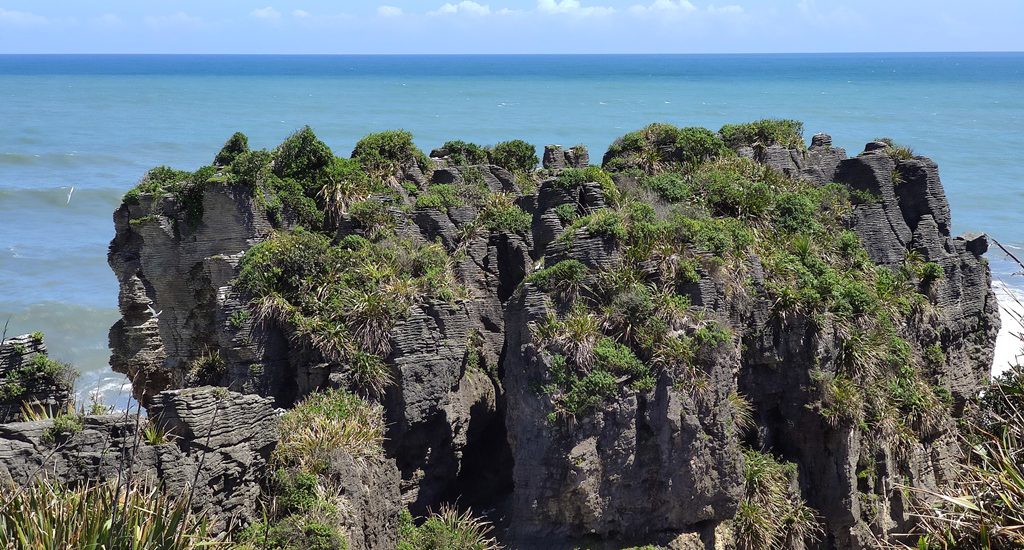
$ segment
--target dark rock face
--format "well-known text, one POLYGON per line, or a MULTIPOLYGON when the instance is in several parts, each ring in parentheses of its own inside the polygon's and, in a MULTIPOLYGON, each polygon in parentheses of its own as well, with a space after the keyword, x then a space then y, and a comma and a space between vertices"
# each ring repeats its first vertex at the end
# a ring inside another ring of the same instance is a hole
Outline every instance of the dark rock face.
POLYGON ((213 388, 198 388, 162 393, 155 396, 152 414, 155 422, 169 428, 172 435, 165 444, 148 445, 139 431, 140 421, 133 414, 124 414, 82 417, 82 431, 55 437, 51 434, 52 420, 0 425, 0 477, 23 485, 40 476, 72 484, 103 480, 130 479, 159 483, 170 495, 191 494, 193 509, 213 519, 213 530, 225 529, 232 519, 246 523, 259 517, 258 503, 263 475, 271 452, 277 441, 276 415, 268 400, 254 395, 244 395, 213 388))
MULTIPOLYGON (((911 504, 903 493, 885 489, 900 481, 895 472, 906 471, 903 483, 935 490, 947 477, 959 455, 952 419, 947 417, 932 436, 903 449, 879 434, 865 434, 854 429, 829 426, 811 409, 806 388, 812 386, 809 369, 835 361, 837 349, 835 326, 819 326, 806 319, 772 320, 764 303, 744 315, 748 318, 739 388, 754 403, 761 429, 758 442, 799 465, 803 494, 825 521, 827 538, 821 543, 823 548, 871 548, 877 536, 903 532, 912 523, 911 504), (882 472, 869 483, 858 477, 868 462, 882 472)), ((982 236, 949 237, 949 209, 934 162, 923 158, 896 161, 883 148, 870 146, 858 157, 840 160, 833 174, 825 178, 877 197, 877 201, 858 205, 853 213, 852 228, 860 236, 871 259, 882 266, 899 267, 911 252, 942 266, 946 275, 928 288, 935 307, 904 330, 906 339, 922 347, 937 343, 947 352, 944 364, 924 367, 961 403, 987 382, 999 317, 988 270, 981 255, 987 247, 982 236)), ((800 170, 806 174, 826 173, 833 163, 832 157, 820 157, 817 165, 806 165, 800 170)))
POLYGON ((545 147, 542 162, 544 168, 550 170, 559 170, 567 168, 585 168, 590 164, 589 153, 585 147, 581 146, 575 146, 565 150, 561 145, 547 145, 545 147))
POLYGON ((24 405, 48 410, 52 412, 64 410, 73 400, 72 392, 73 374, 69 368, 63 368, 58 372, 41 372, 24 375, 26 368, 35 371, 32 367, 34 362, 39 359, 47 359, 47 350, 41 335, 23 335, 7 339, 0 343, 0 423, 15 422, 22 420, 22 409, 24 405))
POLYGON ((999 329, 998 305, 991 287, 991 276, 982 255, 987 249, 987 239, 977 235, 954 238, 950 236, 950 210, 935 163, 923 156, 899 161, 889 158, 884 149, 872 148, 871 143, 859 157, 843 160, 835 174, 836 181, 879 197, 877 203, 861 205, 855 212, 853 228, 861 237, 872 260, 881 265, 898 266, 905 261, 909 253, 916 253, 922 261, 938 263, 945 276, 933 282, 928 290, 934 301, 936 319, 916 326, 921 341, 937 341, 946 352, 947 360, 941 367, 940 377, 948 383, 955 396, 964 399, 974 394, 988 379, 993 357, 993 343, 999 329))
MULTIPOLYGON (((614 240, 569 227, 567 209, 582 217, 607 205, 596 182, 564 187, 549 179, 515 202, 532 215, 531 229, 520 234, 471 227, 479 211, 471 204, 443 209, 389 207, 402 237, 458 250, 455 272, 472 297, 455 305, 420 303, 390 333, 393 384, 381 397, 388 425, 385 459, 365 461, 341 455, 330 465, 354 511, 349 528, 353 548, 393 547, 399 501, 418 514, 442 502, 463 498, 506 511, 513 542, 522 548, 570 546, 588 536, 607 541, 663 541, 687 532, 677 544, 722 545, 743 494, 743 442, 798 464, 801 495, 822 517, 825 533, 818 548, 863 548, 910 525, 909 504, 894 483, 937 488, 958 458, 949 415, 914 444, 898 445, 854 428, 830 425, 812 408, 812 369, 835 369, 840 351, 839 328, 822 319, 776 315, 767 299, 735 292, 702 268, 684 290, 695 304, 736 336, 696 358, 709 386, 700 397, 680 388, 691 373, 662 371, 651 389, 630 391, 574 423, 550 419, 553 404, 538 388, 552 361, 534 340, 530 325, 548 313, 541 291, 522 280, 538 268, 572 258, 593 269, 613 266, 621 259, 614 240), (743 393, 752 405, 757 429, 752 441, 740 441, 729 397, 743 393), (869 462, 877 475, 860 476, 869 462)), ((112 365, 130 376, 151 413, 183 436, 175 445, 143 448, 139 470, 154 471, 170 486, 195 478, 197 452, 212 456, 198 471, 207 488, 201 502, 245 516, 259 481, 251 473, 265 460, 273 441, 247 428, 272 422, 272 404, 285 407, 322 386, 346 386, 345 374, 290 341, 286 329, 244 318, 248 300, 232 287, 241 254, 272 231, 265 211, 246 194, 229 186, 213 186, 203 195, 204 218, 192 228, 173 199, 161 199, 162 216, 139 221, 150 206, 124 205, 117 211, 109 260, 121 283, 121 321, 111 329, 112 365), (207 381, 251 396, 230 395, 228 407, 210 390, 165 391, 197 384, 192 365, 210 353, 222 358, 224 367, 207 381)), ((944 363, 920 367, 953 396, 954 412, 986 381, 999 321, 981 236, 950 237, 950 211, 935 164, 926 158, 893 159, 882 142, 851 159, 820 133, 805 151, 774 146, 737 151, 787 175, 820 184, 836 182, 857 193, 850 228, 860 236, 873 263, 896 269, 910 256, 940 265, 945 275, 927 288, 932 304, 899 331, 918 351, 934 344, 945 350, 944 363)), ((402 168, 399 180, 423 188, 430 184, 475 185, 493 192, 521 194, 516 177, 496 166, 453 166, 442 162, 428 175, 413 163, 402 168)), ((13 479, 22 480, 40 465, 42 426, 9 424, 0 459, 13 479)), ((127 448, 135 427, 115 418, 96 417, 72 440, 74 452, 127 448)), ((98 456, 84 470, 61 450, 57 472, 73 480, 109 476, 113 462, 98 456)), ((551 172, 588 165, 586 150, 547 146, 543 166, 551 172)), ((758 257, 747 258, 753 290, 767 285, 758 257)), ((356 231, 343 220, 339 238, 356 231)))
MULTIPOLYGON (((204 220, 196 227, 190 227, 181 206, 172 198, 141 197, 138 204, 123 204, 114 214, 116 235, 110 246, 108 262, 120 281, 119 307, 122 317, 110 330, 111 364, 114 370, 126 374, 133 383, 134 397, 146 404, 160 391, 184 387, 193 364, 205 355, 219 354, 228 366, 227 372, 220 373, 232 389, 246 391, 266 378, 273 384, 275 397, 287 401, 295 392, 279 375, 287 360, 279 335, 262 333, 262 328, 247 319, 237 328, 231 324, 232 315, 246 305, 231 289, 231 280, 235 277, 238 260, 247 249, 268 236, 272 228, 265 211, 246 189, 219 186, 203 193, 204 220), (148 215, 153 200, 161 200, 159 216, 148 215), (252 382, 251 367, 259 364, 264 376, 252 382)), ((221 377, 205 381, 220 384, 221 377)))
POLYGON ((742 486, 741 457, 737 436, 729 427, 732 421, 726 397, 734 389, 738 358, 733 347, 725 344, 701 360, 711 389, 698 398, 675 385, 688 379, 685 372, 665 372, 653 390, 636 392, 575 423, 550 419, 551 403, 536 388, 542 384, 549 360, 532 342, 529 324, 544 317, 547 311, 541 294, 529 283, 509 312, 508 326, 519 328, 508 333, 509 353, 506 360, 504 378, 509 406, 506 420, 514 456, 513 518, 518 542, 523 547, 535 547, 562 537, 578 537, 586 535, 640 537, 691 530, 705 522, 717 523, 733 516, 740 501, 742 486))

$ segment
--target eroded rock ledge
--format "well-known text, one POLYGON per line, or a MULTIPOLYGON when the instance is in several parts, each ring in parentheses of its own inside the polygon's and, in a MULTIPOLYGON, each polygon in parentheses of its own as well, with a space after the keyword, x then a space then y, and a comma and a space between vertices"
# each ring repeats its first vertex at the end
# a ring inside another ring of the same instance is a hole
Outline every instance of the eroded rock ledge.
MULTIPOLYGON (((546 147, 541 170, 531 145, 509 141, 489 149, 452 141, 426 158, 401 131, 364 138, 350 159, 338 159, 306 128, 271 152, 226 147, 214 165, 192 174, 162 169, 150 173, 117 211, 109 261, 121 284, 121 319, 111 330, 112 366, 132 378, 134 391, 153 416, 181 433, 179 443, 132 454, 137 470, 156 473, 169 488, 210 475, 199 503, 217 516, 249 519, 276 439, 274 407, 289 409, 313 392, 336 387, 381 406, 387 427, 381 459, 337 458, 351 506, 346 529, 353 547, 392 547, 400 504, 418 514, 447 502, 489 511, 506 545, 521 548, 658 544, 688 547, 864 548, 913 529, 913 494, 896 487, 940 488, 959 457, 956 420, 986 382, 999 321, 981 235, 950 236, 950 212, 935 163, 891 142, 873 142, 853 158, 820 133, 806 146, 797 122, 761 121, 712 131, 657 125, 624 136, 604 155, 603 168, 589 167, 586 148, 546 147), (768 542, 748 532, 752 514, 774 514, 768 542), (751 487, 754 468, 772 484, 751 487), (198 471, 196 453, 213 454, 198 471)), ((117 453, 100 455, 83 471, 68 456, 124 447, 133 425, 117 417, 96 417, 56 456, 56 471, 70 481, 109 476, 117 453)), ((12 479, 23 481, 41 463, 41 425, 8 424, 0 459, 12 479)))

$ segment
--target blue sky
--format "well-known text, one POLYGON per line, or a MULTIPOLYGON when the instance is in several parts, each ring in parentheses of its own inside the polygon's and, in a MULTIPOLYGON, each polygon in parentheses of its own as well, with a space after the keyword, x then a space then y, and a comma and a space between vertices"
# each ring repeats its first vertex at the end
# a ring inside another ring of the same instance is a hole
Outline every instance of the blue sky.
POLYGON ((702 0, 389 0, 312 0, 293 2, 274 0, 67 0, 0 0, 0 53, 646 53, 819 52, 879 51, 1024 51, 1024 0, 717 0, 713 2, 702 0))

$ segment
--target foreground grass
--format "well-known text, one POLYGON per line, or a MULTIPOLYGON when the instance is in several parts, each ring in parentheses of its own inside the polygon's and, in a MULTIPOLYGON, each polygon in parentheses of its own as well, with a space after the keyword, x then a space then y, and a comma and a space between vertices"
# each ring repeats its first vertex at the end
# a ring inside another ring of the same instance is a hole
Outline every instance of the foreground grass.
POLYGON ((44 481, 39 481, 7 497, 0 512, 0 548, 14 549, 147 550, 187 550, 220 546, 206 536, 205 522, 190 513, 186 497, 170 498, 153 489, 137 486, 120 487, 109 483, 87 485, 75 488, 64 487, 44 481))

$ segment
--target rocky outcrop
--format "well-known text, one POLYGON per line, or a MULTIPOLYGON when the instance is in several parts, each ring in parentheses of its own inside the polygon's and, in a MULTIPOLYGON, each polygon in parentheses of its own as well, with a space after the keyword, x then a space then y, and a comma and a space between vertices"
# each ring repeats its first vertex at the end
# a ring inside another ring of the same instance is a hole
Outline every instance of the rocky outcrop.
MULTIPOLYGON (((909 445, 888 440, 885 435, 825 424, 812 409, 811 368, 837 361, 837 327, 817 324, 808 319, 773 319, 764 303, 749 313, 738 388, 751 399, 757 411, 760 443, 799 465, 803 494, 824 519, 828 538, 821 543, 825 548, 866 548, 892 533, 905 532, 912 521, 912 499, 907 493, 887 489, 897 483, 934 490, 949 478, 959 455, 952 418, 945 416, 931 435, 909 445)), ((837 181, 863 196, 852 215, 851 227, 861 238, 872 261, 895 269, 911 261, 935 262, 943 267, 944 276, 927 284, 931 304, 904 328, 904 337, 920 349, 935 345, 946 351, 940 363, 915 366, 955 397, 953 412, 987 382, 999 320, 987 266, 982 256, 988 246, 983 235, 950 238, 949 209, 934 162, 922 157, 900 160, 891 158, 884 144, 869 144, 861 155, 837 162, 830 156, 813 157, 789 150, 789 157, 803 159, 799 171, 814 180, 837 181)))
POLYGON ((253 395, 243 395, 216 388, 197 388, 162 393, 154 397, 150 421, 128 413, 79 417, 80 428, 58 429, 51 420, 0 425, 0 478, 24 485, 39 477, 69 484, 102 481, 141 482, 156 483, 171 495, 189 495, 193 509, 211 519, 215 532, 233 525, 246 524, 259 518, 259 496, 270 453, 277 442, 276 415, 268 399, 253 395), (157 426, 166 436, 147 438, 140 430, 147 425, 157 426))
POLYGON ((64 410, 73 403, 73 383, 78 373, 69 365, 60 363, 49 358, 42 333, 35 333, 6 339, 0 342, 0 423, 14 422, 23 420, 23 410, 26 406, 34 410, 47 412, 52 415, 64 410))
POLYGON ((272 231, 265 207, 256 200, 251 190, 242 186, 216 186, 205 191, 201 198, 204 215, 198 224, 189 219, 185 208, 171 195, 144 194, 133 200, 126 200, 114 214, 115 235, 107 258, 120 283, 119 306, 122 318, 110 330, 111 364, 115 371, 125 373, 132 382, 134 397, 146 404, 161 391, 185 387, 187 379, 199 377, 202 383, 223 384, 237 390, 266 389, 283 404, 289 404, 295 393, 294 382, 283 379, 281 372, 288 359, 278 333, 264 333, 245 311, 243 299, 230 290, 240 256, 272 231), (225 368, 210 372, 196 373, 196 366, 211 357, 225 368))
MULTIPOLYGON (((896 158, 887 144, 871 144, 853 159, 819 133, 809 147, 739 146, 738 154, 819 186, 835 182, 853 194, 849 228, 861 238, 871 261, 892 271, 931 263, 941 267, 942 276, 909 280, 925 298, 893 332, 910 345, 908 364, 928 384, 950 394, 950 409, 904 440, 868 433, 861 426, 829 422, 817 411, 819 377, 839 374, 850 326, 841 326, 828 315, 780 314, 766 289, 772 284, 761 259, 751 254, 725 266, 702 250, 685 250, 697 267, 671 290, 688 298, 693 316, 672 331, 681 335, 713 321, 731 336, 698 349, 687 368, 659 368, 649 385, 622 386, 612 399, 582 416, 561 415, 546 392, 554 359, 532 329, 558 308, 534 282, 522 282, 535 270, 573 259, 594 272, 614 268, 627 256, 612 233, 597 233, 574 221, 615 203, 598 182, 568 183, 549 176, 588 164, 586 149, 547 146, 537 192, 524 192, 524 176, 487 164, 468 166, 440 159, 431 173, 415 162, 402 162, 374 200, 382 203, 400 238, 417 243, 441 243, 467 296, 447 302, 420 300, 388 331, 385 361, 392 378, 387 390, 362 394, 383 404, 387 423, 384 459, 335 456, 327 475, 338 479, 351 518, 346 527, 353 547, 392 547, 399 501, 418 515, 443 501, 499 510, 514 548, 567 547, 592 541, 637 544, 678 539, 677 545, 726 545, 744 494, 744 448, 762 451, 797 465, 790 484, 820 517, 823 533, 817 548, 861 548, 904 531, 912 522, 910 497, 891 489, 898 483, 936 489, 959 457, 952 423, 985 381, 999 322, 984 255, 985 236, 951 237, 949 207, 934 163, 923 157, 896 158), (528 230, 505 231, 480 223, 484 197, 500 195, 529 213, 528 230), (415 195, 434 186, 452 186, 469 198, 441 206, 416 205, 415 195), (754 429, 738 430, 741 395, 751 404, 754 429), (727 269, 742 270, 742 280, 731 280, 727 269)), ((246 518, 259 480, 251 476, 274 442, 246 428, 272 422, 271 405, 287 408, 319 387, 353 387, 348 370, 302 344, 287 324, 256 320, 249 297, 235 286, 241 256, 275 228, 250 185, 210 185, 202 194, 203 217, 196 223, 174 197, 143 194, 118 209, 109 260, 121 284, 121 320, 111 329, 114 368, 129 375, 152 416, 181 436, 173 445, 142 449, 139 471, 157 471, 166 485, 202 478, 204 503, 246 518), (180 389, 210 383, 231 390, 228 408, 214 390, 180 389)), ((39 447, 44 427, 19 425, 0 460, 18 481, 39 466, 39 447)), ((123 450, 136 432, 121 419, 88 419, 77 453, 101 445, 123 450)), ((58 471, 75 480, 110 474, 102 457, 80 473, 67 457, 58 471)), ((368 232, 347 212, 326 235, 336 241, 368 232)), ((644 285, 669 286, 650 262, 638 262, 644 285)), ((639 185, 635 175, 618 178, 621 188, 639 185)))
POLYGON ((973 397, 979 388, 987 382, 994 353, 992 345, 999 328, 998 304, 991 288, 991 277, 983 255, 988 249, 987 237, 978 233, 952 238, 950 210, 935 163, 926 157, 915 157, 902 160, 891 158, 879 144, 868 144, 864 153, 840 163, 834 177, 836 181, 874 197, 873 201, 860 205, 854 213, 853 228, 861 237, 872 260, 880 265, 899 266, 910 260, 935 263, 942 267, 943 276, 930 283, 928 292, 935 305, 934 318, 916 325, 919 340, 938 344, 945 352, 946 360, 939 368, 939 374, 960 401, 973 397))
POLYGON ((578 420, 557 418, 547 397, 536 389, 545 384, 551 358, 535 345, 530 326, 548 314, 543 294, 529 283, 509 311, 509 348, 516 351, 506 356, 504 379, 508 403, 507 421, 514 459, 513 517, 517 543, 524 548, 540 548, 552 542, 592 535, 636 541, 648 540, 666 533, 676 533, 723 521, 735 515, 742 489, 741 453, 727 398, 735 389, 735 375, 740 363, 732 343, 711 350, 699 359, 710 388, 698 395, 683 388, 692 381, 693 372, 665 371, 651 390, 627 392, 612 404, 578 420))
POLYGON ((567 168, 585 168, 590 164, 589 153, 587 149, 580 145, 565 149, 560 145, 545 145, 542 162, 545 169, 552 170, 559 170, 567 168))

